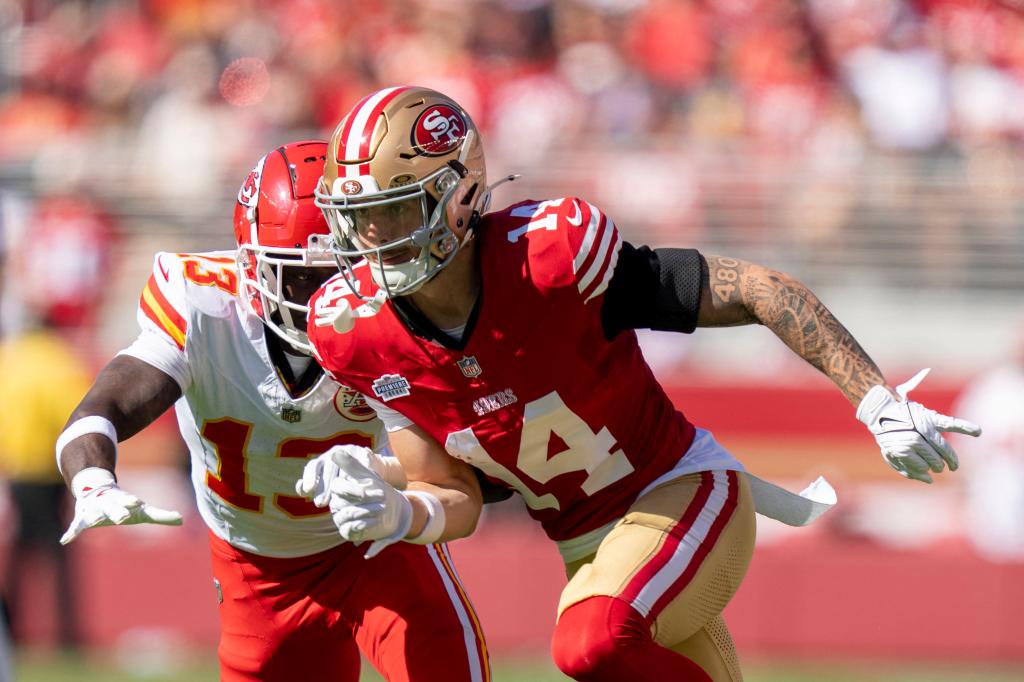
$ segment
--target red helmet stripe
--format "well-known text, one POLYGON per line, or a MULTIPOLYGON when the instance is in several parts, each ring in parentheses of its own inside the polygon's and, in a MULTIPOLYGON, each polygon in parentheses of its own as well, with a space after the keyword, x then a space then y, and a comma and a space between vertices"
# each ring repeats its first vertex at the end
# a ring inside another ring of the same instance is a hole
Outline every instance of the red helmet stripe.
MULTIPOLYGON (((345 142, 345 161, 355 161, 368 156, 374 128, 378 118, 385 108, 397 95, 409 89, 407 85, 380 90, 367 97, 354 108, 347 121, 342 138, 345 142)), ((345 165, 345 177, 353 177, 370 174, 369 162, 357 165, 345 165)))

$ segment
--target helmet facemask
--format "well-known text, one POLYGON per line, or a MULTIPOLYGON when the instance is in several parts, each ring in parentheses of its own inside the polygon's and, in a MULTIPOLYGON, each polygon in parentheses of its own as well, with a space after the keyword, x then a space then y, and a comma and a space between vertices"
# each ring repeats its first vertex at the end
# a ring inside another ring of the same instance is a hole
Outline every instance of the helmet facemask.
MULTIPOLYGON (((458 162, 453 161, 415 183, 393 189, 378 191, 372 176, 357 178, 363 195, 345 193, 345 185, 352 181, 341 177, 335 180, 335 190, 329 194, 317 192, 317 205, 323 210, 334 239, 334 249, 342 273, 351 286, 355 283, 353 268, 355 264, 365 259, 375 282, 383 289, 389 298, 413 293, 447 266, 470 237, 469 224, 479 186, 458 162), (416 225, 403 236, 375 246, 366 243, 363 237, 373 214, 379 217, 384 215, 385 207, 393 207, 395 217, 406 214, 410 225, 416 225), (452 228, 451 221, 464 235, 460 238, 452 228), (397 258, 404 252, 411 254, 408 258, 397 258)), ((353 285, 354 293, 361 298, 368 298, 358 292, 353 285)))
POLYGON ((251 244, 238 245, 237 258, 241 299, 247 311, 261 318, 267 327, 293 348, 308 355, 312 350, 305 330, 309 312, 308 301, 291 301, 284 290, 289 274, 301 269, 326 269, 316 281, 321 282, 336 272, 337 264, 330 245, 331 239, 329 235, 311 234, 305 248, 270 247, 251 244))

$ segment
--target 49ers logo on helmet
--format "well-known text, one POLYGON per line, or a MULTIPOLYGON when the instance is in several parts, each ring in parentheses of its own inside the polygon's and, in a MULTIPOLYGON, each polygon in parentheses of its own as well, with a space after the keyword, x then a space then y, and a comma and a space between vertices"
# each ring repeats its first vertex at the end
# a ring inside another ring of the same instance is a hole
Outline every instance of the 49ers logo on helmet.
POLYGON ((414 147, 422 153, 429 156, 440 156, 450 153, 453 149, 457 148, 467 131, 467 126, 462 114, 451 106, 441 104, 431 106, 422 112, 416 120, 412 132, 412 142, 414 147))
POLYGON ((363 189, 362 185, 359 181, 350 179, 345 181, 342 185, 342 192, 346 195, 356 195, 361 193, 363 189))

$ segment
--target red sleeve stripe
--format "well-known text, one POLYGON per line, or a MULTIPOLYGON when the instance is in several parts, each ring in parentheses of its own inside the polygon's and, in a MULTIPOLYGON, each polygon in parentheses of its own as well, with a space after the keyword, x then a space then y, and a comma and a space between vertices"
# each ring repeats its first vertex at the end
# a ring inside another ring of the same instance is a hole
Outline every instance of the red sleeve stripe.
POLYGON ((584 202, 589 216, 588 222, 584 237, 577 252, 573 262, 573 269, 574 273, 579 273, 590 255, 594 245, 603 228, 606 221, 605 217, 598 209, 588 202, 584 202))
MULTIPOLYGON (((617 261, 617 252, 621 244, 616 227, 610 219, 602 216, 600 235, 600 241, 592 259, 584 268, 583 276, 579 279, 578 286, 579 291, 582 295, 595 280, 604 283, 606 276, 610 278, 610 272, 614 272, 614 265, 617 261), (610 252, 615 255, 614 262, 610 261, 609 256, 610 252), (611 265, 611 270, 607 269, 611 265)), ((594 251, 592 245, 590 251, 594 251)), ((602 292, 603 287, 599 286, 602 292)))
POLYGON ((180 349, 184 349, 185 338, 187 327, 186 322, 162 294, 154 276, 151 276, 140 297, 140 307, 146 316, 168 335, 180 349))
MULTIPOLYGON (((603 275, 598 285, 591 290, 590 293, 585 295, 584 303, 601 294, 606 290, 611 279, 614 274, 622 244, 622 240, 617 230, 614 230, 614 242, 611 248, 606 255, 605 261, 601 268, 603 275)), ((586 293, 581 290, 581 294, 586 293)))

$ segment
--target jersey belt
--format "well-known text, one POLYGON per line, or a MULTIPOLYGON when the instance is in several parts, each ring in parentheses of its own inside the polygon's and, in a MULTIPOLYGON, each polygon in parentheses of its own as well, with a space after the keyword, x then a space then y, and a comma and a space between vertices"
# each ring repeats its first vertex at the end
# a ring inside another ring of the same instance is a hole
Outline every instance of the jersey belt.
POLYGON ((806 526, 813 522, 836 504, 837 500, 836 492, 824 477, 820 476, 797 495, 779 486, 748 473, 744 472, 748 480, 757 513, 791 526, 806 526))

